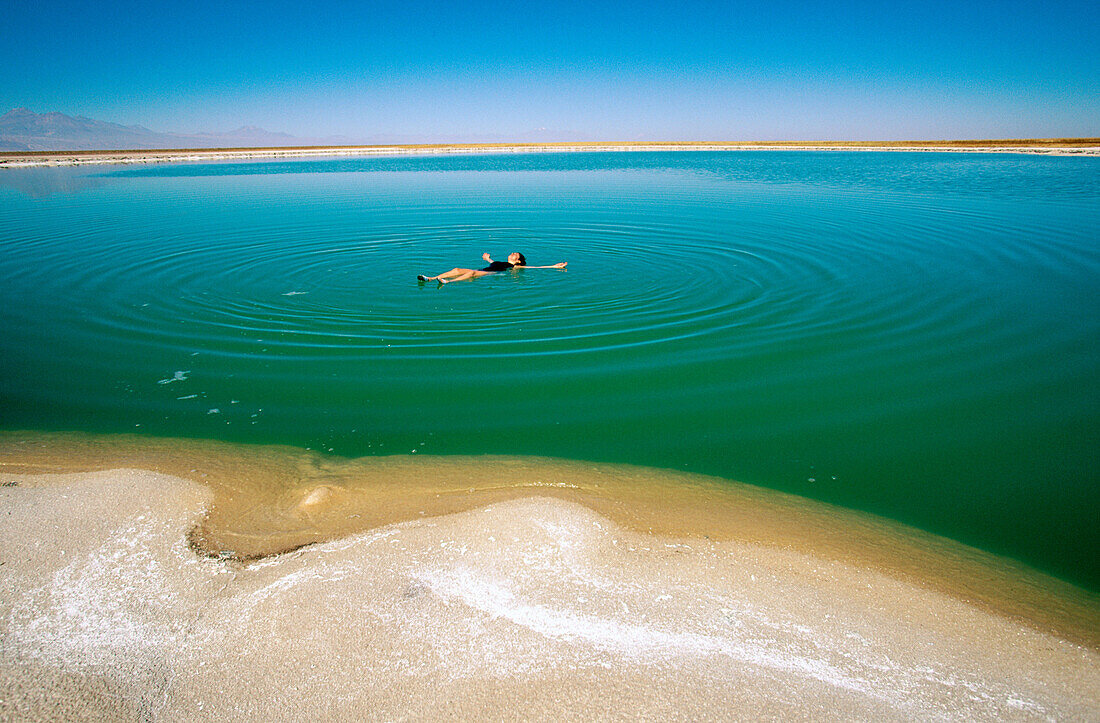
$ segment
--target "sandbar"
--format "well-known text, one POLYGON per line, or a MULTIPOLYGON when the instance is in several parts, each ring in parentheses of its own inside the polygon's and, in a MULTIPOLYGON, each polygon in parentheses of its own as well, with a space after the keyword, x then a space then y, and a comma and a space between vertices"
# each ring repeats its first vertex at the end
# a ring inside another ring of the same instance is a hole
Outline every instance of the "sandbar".
POLYGON ((393 457, 346 460, 288 448, 248 447, 197 441, 5 432, 0 440, 0 719, 241 720, 336 719, 736 719, 783 718, 1093 720, 1100 718, 1100 609, 1096 596, 994 556, 882 520, 731 482, 638 467, 523 457, 393 457))

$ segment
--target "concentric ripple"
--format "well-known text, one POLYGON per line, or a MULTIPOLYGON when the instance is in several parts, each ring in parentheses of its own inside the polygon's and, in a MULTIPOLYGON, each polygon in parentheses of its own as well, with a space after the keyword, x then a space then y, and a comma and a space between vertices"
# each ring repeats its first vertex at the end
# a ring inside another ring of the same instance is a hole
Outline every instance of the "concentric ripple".
POLYGON ((44 192, 45 176, 0 175, 0 318, 4 325, 0 420, 8 428, 83 429, 291 444, 351 455, 416 452, 527 454, 636 463, 730 476, 888 515, 1099 583, 1098 532, 1082 511, 1095 509, 1100 363, 1100 163, 1095 159, 932 154, 696 153, 561 154, 170 165, 61 173, 55 195, 44 192), (415 281, 456 267, 479 268, 483 251, 501 259, 515 249, 536 266, 568 261, 568 269, 526 269, 443 286, 415 281))

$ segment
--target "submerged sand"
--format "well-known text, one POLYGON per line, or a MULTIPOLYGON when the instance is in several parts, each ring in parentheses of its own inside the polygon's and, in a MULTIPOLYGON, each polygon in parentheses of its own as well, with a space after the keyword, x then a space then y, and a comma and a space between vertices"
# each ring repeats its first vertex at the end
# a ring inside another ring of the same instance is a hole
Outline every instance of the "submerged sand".
POLYGON ((748 487, 639 468, 513 458, 331 460, 289 450, 172 443, 0 439, 0 586, 0 718, 221 719, 629 718, 660 719, 795 717, 1038 719, 1100 719, 1100 648, 1095 597, 960 546, 872 519, 748 487), (173 468, 202 448, 208 466, 173 474, 136 469, 62 472, 63 462, 88 469, 126 457, 173 468), (251 557, 225 545, 253 544, 251 557))

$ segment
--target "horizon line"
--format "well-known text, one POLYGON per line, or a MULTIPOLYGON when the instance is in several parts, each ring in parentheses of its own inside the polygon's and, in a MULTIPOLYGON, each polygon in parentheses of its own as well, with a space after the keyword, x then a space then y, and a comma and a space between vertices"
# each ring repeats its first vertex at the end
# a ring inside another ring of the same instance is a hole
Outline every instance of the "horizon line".
POLYGON ((271 156, 294 156, 350 154, 409 154, 439 152, 513 151, 622 150, 638 149, 667 150, 679 149, 720 150, 784 149, 791 150, 877 150, 981 151, 1035 153, 1054 153, 1078 150, 1088 155, 1100 155, 1100 137, 1075 138, 987 139, 868 141, 621 141, 442 143, 319 145, 201 148, 50 150, 26 151, 0 151, 0 167, 44 165, 75 165, 87 163, 167 162, 232 155, 239 158, 271 156))

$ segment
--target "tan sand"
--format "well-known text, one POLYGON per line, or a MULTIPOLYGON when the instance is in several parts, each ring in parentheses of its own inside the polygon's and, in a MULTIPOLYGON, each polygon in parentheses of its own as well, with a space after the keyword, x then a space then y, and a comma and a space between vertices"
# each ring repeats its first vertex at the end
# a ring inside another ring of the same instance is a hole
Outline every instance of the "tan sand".
POLYGON ((784 494, 718 478, 640 467, 526 457, 437 457, 417 455, 346 459, 290 447, 237 445, 208 441, 148 438, 139 436, 0 432, 0 471, 15 473, 68 472, 132 468, 156 471, 201 482, 214 492, 207 514, 189 532, 189 542, 203 555, 247 561, 398 522, 465 511, 496 502, 539 494, 582 504, 628 529, 649 534, 765 544, 866 568, 939 591, 1041 631, 1100 649, 1100 598, 1021 565, 897 523, 784 494))
POLYGON ((267 159, 337 156, 371 156, 455 154, 637 151, 757 151, 761 150, 792 151, 876 151, 1014 153, 1100 156, 1100 138, 1073 138, 1068 139, 1041 139, 954 141, 829 142, 603 142, 557 143, 418 144, 365 146, 322 146, 266 148, 186 149, 95 151, 0 152, 0 167, 57 166, 96 164, 119 164, 267 159))
POLYGON ((172 454, 205 450, 210 467, 191 476, 224 477, 208 486, 162 473, 128 470, 40 475, 25 473, 62 456, 76 464, 77 437, 44 444, 6 438, 0 446, 0 464, 23 473, 0 475, 0 718, 165 720, 460 719, 919 718, 1096 720, 1100 715, 1100 646, 1086 640, 1098 621, 1095 599, 956 545, 846 513, 734 484, 725 498, 704 479, 635 468, 511 459, 340 461, 284 450, 177 442, 115 444, 84 438, 105 457, 143 454, 172 466, 172 454), (280 539, 293 517, 302 529, 375 508, 380 520, 402 494, 381 491, 382 483, 463 511, 431 517, 438 509, 415 510, 410 518, 248 562, 197 554, 187 540, 192 531, 280 539), (956 574, 979 576, 971 591, 1012 583, 1039 608, 999 615, 996 592, 977 606, 939 588, 956 574), (283 485, 273 507, 246 490, 292 458, 300 478, 283 485), (1042 629, 1069 614, 1077 641, 1042 629), (885 547, 921 558, 906 570, 885 547), (672 534, 712 523, 720 535, 672 534), (258 475, 234 487, 225 481, 237 473, 258 475), (375 489, 372 506, 349 502, 375 489), (690 492, 667 498, 675 479, 690 492), (659 496, 643 500, 641 489, 656 484, 659 496))

